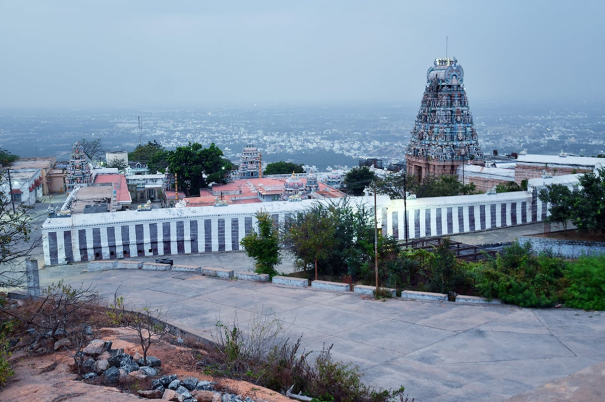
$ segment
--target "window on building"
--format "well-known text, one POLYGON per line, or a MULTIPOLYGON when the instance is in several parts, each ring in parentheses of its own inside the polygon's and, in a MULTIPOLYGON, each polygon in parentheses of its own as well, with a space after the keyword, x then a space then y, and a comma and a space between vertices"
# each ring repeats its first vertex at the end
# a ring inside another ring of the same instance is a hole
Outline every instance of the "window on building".
POLYGON ((14 202, 21 202, 22 200, 22 194, 18 194, 19 193, 15 194, 12 194, 12 198, 14 202))

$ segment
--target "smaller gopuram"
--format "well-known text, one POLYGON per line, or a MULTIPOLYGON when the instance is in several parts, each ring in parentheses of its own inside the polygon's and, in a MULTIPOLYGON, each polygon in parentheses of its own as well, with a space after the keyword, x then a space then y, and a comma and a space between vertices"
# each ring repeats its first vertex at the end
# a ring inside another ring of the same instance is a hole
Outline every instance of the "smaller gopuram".
POLYGON ((261 170, 261 154, 257 147, 249 146, 244 147, 241 155, 238 172, 239 179, 259 178, 261 170))
POLYGON ((459 166, 464 163, 483 163, 484 156, 479 145, 463 82, 464 71, 455 58, 437 58, 427 73, 427 82, 421 104, 406 152, 407 174, 415 176, 419 181, 430 175, 455 175, 459 166))
POLYGON ((66 191, 70 193, 77 187, 87 187, 92 181, 92 176, 91 167, 89 163, 88 158, 84 152, 82 145, 77 141, 72 148, 70 161, 66 169, 66 191))

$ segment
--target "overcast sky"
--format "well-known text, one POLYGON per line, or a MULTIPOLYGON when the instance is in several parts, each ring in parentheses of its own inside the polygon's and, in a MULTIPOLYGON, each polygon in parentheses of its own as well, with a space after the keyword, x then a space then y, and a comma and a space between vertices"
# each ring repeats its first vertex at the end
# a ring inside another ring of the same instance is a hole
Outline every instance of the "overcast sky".
POLYGON ((605 100, 605 0, 488 1, 294 1, 230 0, 202 1, 105 1, 0 0, 0 107, 38 108, 87 107, 186 107, 241 102, 268 104, 390 103, 420 102, 426 79, 426 71, 436 57, 445 57, 445 36, 449 36, 449 56, 456 56, 465 71, 465 83, 471 103, 504 99, 510 102, 605 100))

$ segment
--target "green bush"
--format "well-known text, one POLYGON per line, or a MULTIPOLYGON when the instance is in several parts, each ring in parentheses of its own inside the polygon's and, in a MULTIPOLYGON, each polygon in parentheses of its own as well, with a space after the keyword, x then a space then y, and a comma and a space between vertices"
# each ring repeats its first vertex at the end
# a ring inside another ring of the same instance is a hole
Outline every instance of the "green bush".
POLYGON ((12 369, 8 360, 11 354, 9 350, 9 340, 7 336, 10 331, 12 327, 12 323, 9 320, 4 322, 0 322, 0 389, 6 385, 8 378, 14 375, 14 371, 12 369))
POLYGON ((565 293, 565 305, 569 307, 590 310, 605 310, 605 255, 590 257, 583 257, 569 265, 567 276, 569 278, 570 284, 565 293))
POLYGON ((255 272, 259 274, 268 274, 272 277, 278 274, 274 266, 281 264, 281 259, 278 232, 274 225, 272 217, 268 212, 261 211, 256 214, 258 228, 258 232, 252 231, 242 239, 240 243, 244 248, 248 256, 255 260, 255 272))
POLYGON ((531 243, 521 244, 514 242, 500 253, 496 259, 490 261, 486 266, 477 268, 475 272, 477 289, 482 296, 489 298, 498 298, 506 303, 519 305, 523 307, 545 307, 552 306, 561 301, 567 280, 565 276, 568 264, 561 258, 554 256, 552 252, 546 252, 536 255, 532 252, 531 243))

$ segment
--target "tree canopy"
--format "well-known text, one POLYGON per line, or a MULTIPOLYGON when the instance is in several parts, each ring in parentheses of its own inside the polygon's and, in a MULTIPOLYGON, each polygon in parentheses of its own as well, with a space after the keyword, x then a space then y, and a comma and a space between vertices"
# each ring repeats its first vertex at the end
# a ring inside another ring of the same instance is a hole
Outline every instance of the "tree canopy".
POLYGON ((176 148, 174 151, 168 151, 166 159, 170 173, 178 175, 178 179, 179 187, 184 189, 186 195, 199 195, 200 188, 206 188, 210 182, 221 183, 226 183, 227 178, 233 166, 229 160, 223 158, 223 152, 213 142, 207 149, 198 143, 189 143, 188 145, 176 148))
POLYGON ((404 186, 409 194, 415 194, 417 198, 452 196, 463 194, 477 194, 476 187, 473 182, 463 185, 458 181, 457 177, 452 175, 430 176, 425 177, 421 182, 413 175, 404 176, 407 174, 404 171, 388 175, 384 178, 377 180, 377 189, 378 193, 389 195, 392 199, 399 199, 403 198, 404 192, 404 186))
POLYGON ((240 243, 245 249, 247 255, 255 260, 255 272, 261 274, 268 274, 272 276, 277 274, 275 268, 281 261, 278 231, 274 224, 272 217, 269 213, 263 211, 256 213, 258 228, 258 232, 253 231, 244 237, 240 243))
POLYGON ((124 171, 128 166, 128 165, 123 159, 117 158, 113 158, 115 159, 109 160, 107 162, 107 167, 110 168, 116 168, 121 171, 124 171))
POLYGON ((134 151, 128 154, 129 161, 135 162, 139 162, 147 164, 151 161, 153 156, 159 152, 165 151, 164 147, 155 140, 153 142, 149 141, 148 143, 143 145, 141 144, 137 145, 134 151))
POLYGON ((29 213, 30 207, 20 204, 15 203, 14 210, 11 199, 12 195, 9 192, 8 178, 6 171, 0 171, 0 287, 8 287, 20 285, 23 281, 23 274, 19 271, 15 270, 15 267, 23 263, 24 258, 31 254, 35 248, 41 245, 42 241, 41 236, 33 236, 33 215, 29 213))
POLYGON ((269 163, 266 168, 263 175, 286 174, 291 174, 292 172, 297 173, 303 173, 304 171, 302 164, 295 164, 290 162, 280 161, 279 162, 269 163))
POLYGON ((103 146, 100 139, 96 139, 91 141, 83 139, 79 141, 83 149, 83 151, 90 160, 91 161, 99 160, 104 152, 103 146))
POLYGON ((377 179, 376 175, 366 166, 361 167, 356 167, 350 170, 345 176, 343 182, 346 186, 345 191, 349 194, 356 196, 362 196, 364 190, 368 185, 377 179))
POLYGON ((11 164, 16 161, 20 157, 18 156, 13 154, 6 150, 0 148, 0 165, 6 166, 11 164))
POLYGON ((549 215, 546 219, 547 222, 556 223, 562 223, 565 228, 566 222, 571 221, 581 232, 588 232, 592 231, 596 232, 605 233, 605 168, 599 168, 597 174, 590 172, 579 176, 579 188, 571 190, 566 186, 559 184, 548 185, 540 191, 539 198, 543 201, 549 204, 549 215))

